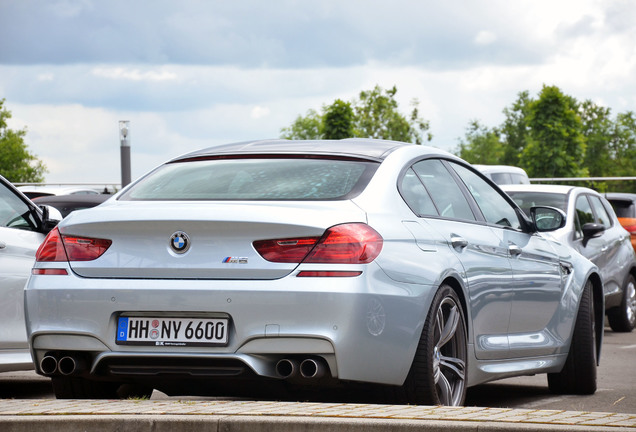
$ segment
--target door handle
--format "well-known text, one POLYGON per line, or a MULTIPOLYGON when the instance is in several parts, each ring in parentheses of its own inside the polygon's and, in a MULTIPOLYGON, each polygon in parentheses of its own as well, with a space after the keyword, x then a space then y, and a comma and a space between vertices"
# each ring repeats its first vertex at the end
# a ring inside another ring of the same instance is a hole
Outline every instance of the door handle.
POLYGON ((2 249, 6 248, 6 243, 1 241, 0 242, 0 249, 2 249))
POLYGON ((518 256, 522 253, 522 249, 518 246, 515 244, 509 244, 508 249, 509 252, 512 257, 516 257, 518 256))
POLYGON ((463 237, 453 234, 451 234, 451 244, 453 248, 459 251, 460 250, 464 249, 468 245, 468 241, 463 238, 463 237))

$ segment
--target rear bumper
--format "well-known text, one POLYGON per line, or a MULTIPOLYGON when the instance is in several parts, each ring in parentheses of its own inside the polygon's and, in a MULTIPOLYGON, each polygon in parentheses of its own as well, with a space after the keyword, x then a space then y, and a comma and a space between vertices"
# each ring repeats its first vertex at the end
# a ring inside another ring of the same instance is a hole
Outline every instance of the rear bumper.
POLYGON ((78 354, 85 364, 82 373, 107 376, 123 374, 131 378, 176 373, 194 376, 201 374, 214 375, 214 371, 224 374, 242 365, 248 373, 271 378, 282 378, 276 366, 280 360, 289 359, 298 364, 307 359, 318 359, 332 377, 336 379, 398 385, 402 384, 409 370, 434 290, 431 286, 398 283, 388 278, 376 264, 365 266, 362 276, 343 278, 297 278, 294 273, 282 279, 267 281, 87 279, 74 276, 32 276, 25 290, 27 327, 37 372, 42 373, 41 361, 50 353, 59 357, 78 354), (118 345, 115 340, 118 317, 123 313, 150 314, 154 316, 185 317, 204 314, 223 315, 229 318, 229 340, 226 347, 183 347, 118 345))

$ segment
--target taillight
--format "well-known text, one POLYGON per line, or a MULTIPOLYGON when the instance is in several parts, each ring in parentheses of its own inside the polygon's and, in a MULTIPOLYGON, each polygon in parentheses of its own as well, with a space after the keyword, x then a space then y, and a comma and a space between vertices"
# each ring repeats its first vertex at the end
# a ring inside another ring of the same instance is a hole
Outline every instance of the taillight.
POLYGON ((58 229, 54 228, 48 235, 36 253, 36 261, 41 262, 82 261, 90 261, 99 258, 112 244, 111 240, 65 235, 61 235, 58 229))
POLYGON ((59 262, 68 261, 68 259, 62 243, 61 236, 58 229, 54 228, 47 236, 36 252, 36 261, 41 262, 59 262))
POLYGON ((355 223, 349 224, 337 225, 328 229, 318 243, 312 250, 303 262, 308 263, 334 263, 357 264, 364 264, 372 262, 379 254, 382 248, 383 240, 379 233, 366 224, 355 223))
POLYGON ((383 240, 379 233, 369 226, 361 223, 352 223, 333 226, 327 230, 321 237, 289 238, 285 239, 257 241, 253 244, 258 253, 267 260, 272 262, 301 263, 358 264, 364 264, 372 262, 379 254, 382 248, 383 240))
POLYGON ((252 242, 257 252, 265 259, 272 262, 289 263, 300 263, 303 259, 311 250, 320 238, 318 237, 306 237, 304 238, 293 238, 277 240, 264 240, 252 242))

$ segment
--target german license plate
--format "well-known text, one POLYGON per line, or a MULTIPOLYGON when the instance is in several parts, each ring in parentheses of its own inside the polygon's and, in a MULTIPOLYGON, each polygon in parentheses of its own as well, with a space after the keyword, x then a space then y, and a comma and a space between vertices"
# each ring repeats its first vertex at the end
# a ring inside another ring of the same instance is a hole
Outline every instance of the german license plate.
POLYGON ((195 318, 119 317, 118 322, 116 344, 166 346, 212 346, 227 345, 228 339, 228 319, 222 318, 195 318))

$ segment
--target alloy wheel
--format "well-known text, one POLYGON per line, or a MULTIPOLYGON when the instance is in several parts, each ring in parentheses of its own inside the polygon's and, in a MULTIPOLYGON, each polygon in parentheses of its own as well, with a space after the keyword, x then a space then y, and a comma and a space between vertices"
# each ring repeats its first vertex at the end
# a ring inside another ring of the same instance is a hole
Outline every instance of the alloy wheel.
POLYGON ((433 352, 433 372, 436 389, 441 405, 459 405, 464 392, 466 367, 466 335, 460 307, 452 297, 445 297, 439 306, 436 314, 434 335, 435 339, 435 344, 433 352))

